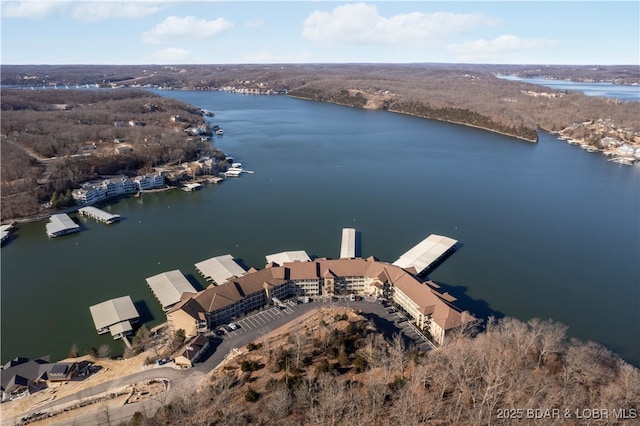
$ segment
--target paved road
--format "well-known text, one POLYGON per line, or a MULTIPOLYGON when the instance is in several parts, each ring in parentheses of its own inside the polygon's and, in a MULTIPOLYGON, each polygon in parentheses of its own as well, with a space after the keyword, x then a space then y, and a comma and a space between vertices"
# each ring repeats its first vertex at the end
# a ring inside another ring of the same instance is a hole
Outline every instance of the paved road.
MULTIPOLYGON (((323 307, 348 307, 360 310, 363 316, 374 321, 379 331, 388 339, 398 332, 402 335, 407 345, 412 344, 420 349, 427 350, 431 348, 431 344, 419 334, 416 328, 406 321, 401 313, 372 300, 351 301, 345 296, 337 298, 323 297, 312 299, 311 303, 296 303, 292 301, 286 301, 285 306, 268 308, 233 322, 237 325, 236 330, 227 329, 221 333, 212 333, 210 348, 193 368, 188 370, 177 370, 170 366, 150 368, 124 377, 97 385, 79 392, 72 396, 67 397, 36 407, 33 411, 55 410, 65 405, 77 402, 83 399, 114 392, 128 385, 155 379, 166 379, 170 382, 169 391, 162 399, 149 399, 137 403, 117 406, 109 406, 109 419, 113 424, 128 419, 138 411, 151 413, 162 404, 176 397, 181 396, 197 388, 202 379, 225 359, 235 347, 239 349, 253 341, 315 309, 323 307)), ((78 425, 96 425, 105 423, 106 405, 102 402, 97 411, 71 420, 56 422, 54 417, 48 424, 61 426, 78 425)), ((2 425, 13 425, 17 419, 2 419, 2 425)))

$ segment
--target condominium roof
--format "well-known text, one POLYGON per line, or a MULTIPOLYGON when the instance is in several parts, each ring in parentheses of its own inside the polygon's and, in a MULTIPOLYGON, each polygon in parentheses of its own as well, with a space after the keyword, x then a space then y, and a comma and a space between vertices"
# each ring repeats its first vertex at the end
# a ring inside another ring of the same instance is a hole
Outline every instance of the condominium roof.
POLYGON ((429 267, 456 244, 458 241, 448 237, 432 234, 402 255, 392 264, 404 268, 409 268, 414 267, 418 274, 429 267))
POLYGON ((245 271, 234 259, 230 254, 228 254, 211 258, 195 264, 195 266, 203 276, 218 285, 223 283, 230 278, 235 276, 238 277, 243 275, 245 271))
POLYGON ((89 308, 92 315, 95 326, 97 330, 103 329, 124 321, 128 321, 134 319, 139 318, 139 314, 136 309, 129 295, 113 299, 94 305, 89 308))
POLYGON ((165 310, 180 301, 183 293, 196 293, 197 291, 179 270, 173 270, 150 277, 146 278, 147 283, 162 306, 165 310))
POLYGON ((289 262, 301 261, 303 262, 311 260, 304 250, 299 251, 288 251, 272 254, 266 256, 267 263, 275 263, 279 265, 283 265, 284 263, 289 262))
POLYGON ((79 230, 79 225, 74 222, 67 214, 62 213, 50 216, 49 221, 46 225, 46 231, 49 236, 55 236, 61 234, 70 232, 75 230, 79 230))
POLYGON ((356 232, 354 228, 343 228, 342 232, 341 249, 340 254, 340 258, 354 258, 356 255, 356 232))

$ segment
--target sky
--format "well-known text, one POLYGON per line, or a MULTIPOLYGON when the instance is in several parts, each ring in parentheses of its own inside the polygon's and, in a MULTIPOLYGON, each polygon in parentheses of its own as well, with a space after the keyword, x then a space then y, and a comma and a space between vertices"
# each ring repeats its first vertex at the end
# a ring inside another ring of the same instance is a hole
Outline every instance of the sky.
POLYGON ((293 63, 416 63, 421 62, 454 63, 596 65, 640 65, 640 2, 636 0, 616 2, 584 1, 493 1, 365 1, 361 2, 307 1, 167 1, 137 0, 121 1, 37 0, 17 1, 1 0, 1 64, 226 64, 293 63))

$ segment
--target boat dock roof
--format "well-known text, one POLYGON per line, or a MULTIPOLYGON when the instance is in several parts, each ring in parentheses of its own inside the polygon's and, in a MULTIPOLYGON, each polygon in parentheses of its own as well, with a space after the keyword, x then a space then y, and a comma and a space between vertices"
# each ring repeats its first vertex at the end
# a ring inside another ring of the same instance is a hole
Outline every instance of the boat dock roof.
POLYGON ((266 256, 267 263, 275 263, 279 265, 282 265, 287 262, 292 262, 301 261, 303 262, 311 260, 304 249, 299 251, 288 251, 272 254, 266 256))
POLYGON ((353 228, 343 228, 342 232, 341 249, 340 254, 340 258, 356 258, 356 230, 353 228))
POLYGON ((194 191, 200 189, 202 186, 202 184, 198 183, 185 183, 183 189, 188 192, 190 191, 194 191))
POLYGON ((431 266, 456 245, 458 241, 449 237, 432 234, 402 255, 392 264, 401 267, 405 269, 413 267, 419 274, 431 266))
POLYGON ((195 264, 196 269, 208 280, 212 281, 217 285, 223 284, 225 281, 234 276, 240 277, 247 271, 239 265, 230 254, 214 257, 195 264))
POLYGON ((139 315, 129 295, 113 299, 94 305, 89 308, 93 319, 96 330, 100 333, 108 329, 114 337, 131 330, 131 326, 130 321, 139 319, 139 315))
POLYGON ((73 221, 67 214, 61 213, 50 216, 49 221, 46 225, 46 230, 49 237, 55 237, 66 234, 79 231, 81 227, 73 221))
POLYGON ((78 211, 82 214, 93 218, 101 222, 108 223, 112 223, 120 220, 120 215, 116 214, 112 214, 110 213, 92 206, 87 206, 79 209, 78 211))
POLYGON ((165 311, 169 309, 181 299, 183 293, 187 292, 192 293, 197 293, 197 291, 180 271, 181 270, 173 270, 150 277, 146 278, 147 283, 165 311))

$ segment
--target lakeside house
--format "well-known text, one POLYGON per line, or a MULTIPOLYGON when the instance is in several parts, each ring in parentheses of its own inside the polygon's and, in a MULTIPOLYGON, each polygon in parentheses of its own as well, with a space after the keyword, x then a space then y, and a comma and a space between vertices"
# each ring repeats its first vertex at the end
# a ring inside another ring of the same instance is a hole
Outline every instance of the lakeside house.
POLYGON ((415 325, 422 330, 429 333, 434 343, 441 345, 445 343, 453 331, 476 319, 469 312, 460 310, 454 306, 455 297, 443 291, 433 281, 421 282, 414 267, 406 268, 369 258, 319 259, 304 261, 285 262, 281 265, 270 263, 262 270, 251 269, 241 276, 233 276, 216 286, 211 286, 195 294, 184 293, 180 302, 167 312, 167 320, 172 330, 183 329, 188 338, 206 332, 232 319, 269 304, 274 298, 281 299, 291 296, 310 296, 351 294, 389 297, 408 314, 415 325))
POLYGON ((77 204, 84 206, 92 205, 101 201, 117 196, 134 194, 138 192, 153 189, 165 187, 165 179, 163 173, 156 173, 151 175, 138 176, 133 179, 125 176, 120 176, 104 179, 85 182, 81 184, 81 188, 72 191, 72 195, 77 204))
POLYGON ((29 360, 28 358, 18 357, 10 361, 0 368, 0 389, 2 393, 1 398, 2 402, 4 402, 27 396, 35 392, 43 389, 56 382, 63 382, 71 380, 78 373, 78 363, 50 362, 48 355, 34 360, 29 360))

